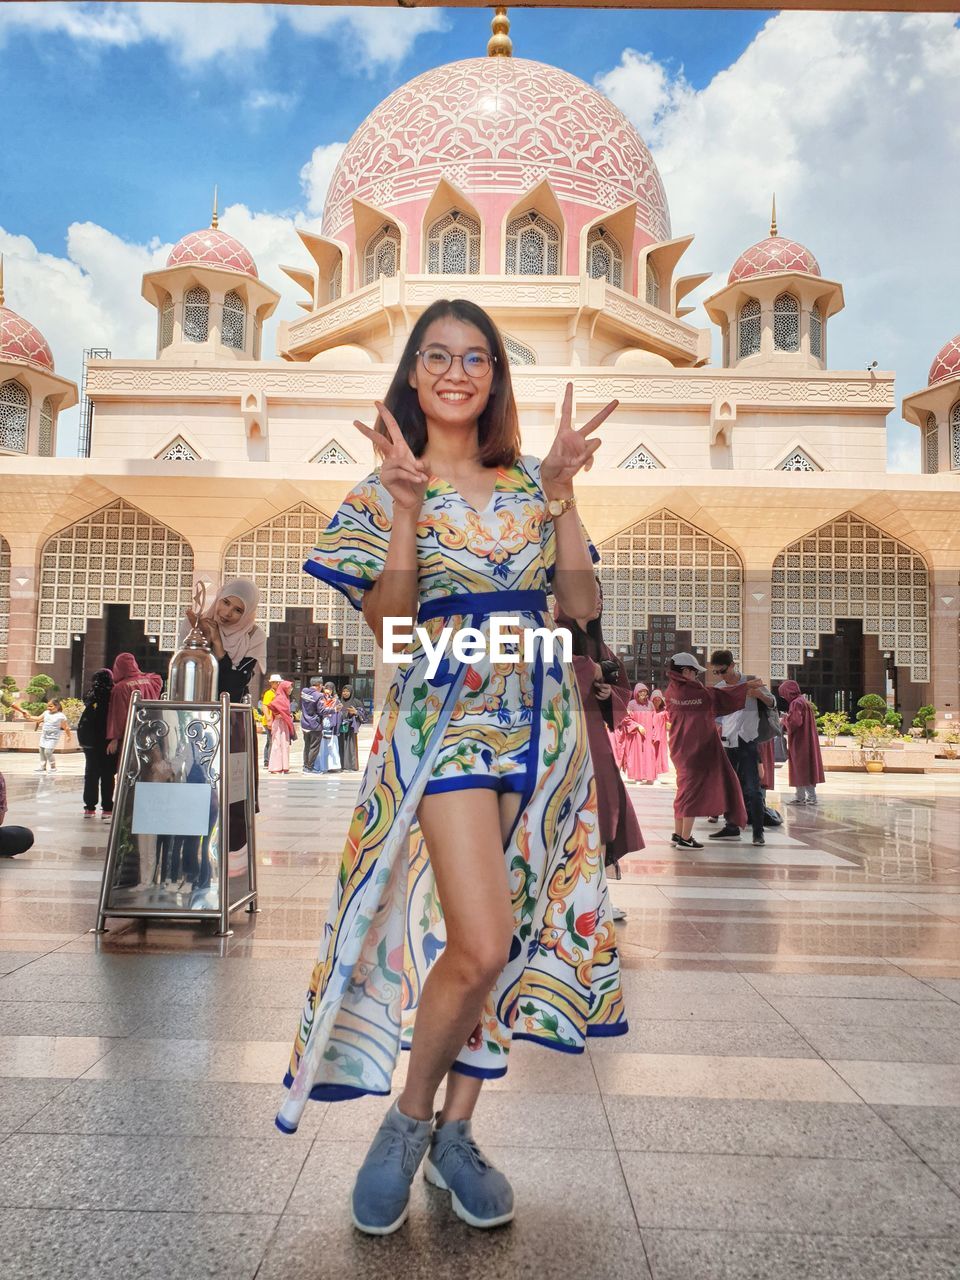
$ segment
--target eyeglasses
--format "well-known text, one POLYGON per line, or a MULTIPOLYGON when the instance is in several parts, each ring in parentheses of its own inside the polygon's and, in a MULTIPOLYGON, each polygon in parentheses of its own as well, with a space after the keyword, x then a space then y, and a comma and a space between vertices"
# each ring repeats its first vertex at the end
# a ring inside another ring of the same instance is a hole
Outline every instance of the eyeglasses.
POLYGON ((454 360, 458 359, 465 374, 474 379, 480 379, 488 375, 497 358, 484 350, 473 350, 461 355, 455 355, 442 346, 430 346, 416 353, 427 373, 433 376, 441 376, 450 369, 454 360))

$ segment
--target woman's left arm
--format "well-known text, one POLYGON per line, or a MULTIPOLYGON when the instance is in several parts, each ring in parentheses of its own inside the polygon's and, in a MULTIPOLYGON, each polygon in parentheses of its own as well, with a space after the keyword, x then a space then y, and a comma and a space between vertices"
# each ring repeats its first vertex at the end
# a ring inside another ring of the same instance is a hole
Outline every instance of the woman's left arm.
MULTIPOLYGON (((594 617, 596 612, 596 587, 593 565, 586 538, 574 506, 554 518, 556 546, 553 591, 561 610, 571 617, 594 617)), ((579 430, 572 426, 573 383, 567 383, 556 435, 550 451, 541 464, 541 484, 547 501, 573 498, 573 479, 578 472, 589 469, 600 441, 586 438, 618 407, 618 401, 612 401, 579 430)))

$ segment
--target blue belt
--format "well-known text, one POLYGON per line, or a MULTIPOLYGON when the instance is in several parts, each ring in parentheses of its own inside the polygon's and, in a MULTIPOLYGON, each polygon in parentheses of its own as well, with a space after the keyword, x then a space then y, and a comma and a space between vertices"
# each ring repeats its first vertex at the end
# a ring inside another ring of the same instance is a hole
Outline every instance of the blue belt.
POLYGON ((456 615, 481 616, 486 617, 494 613, 508 613, 547 612, 547 597, 545 592, 538 590, 507 590, 470 595, 463 594, 429 600, 420 605, 417 619, 418 623, 439 617, 443 618, 456 615))

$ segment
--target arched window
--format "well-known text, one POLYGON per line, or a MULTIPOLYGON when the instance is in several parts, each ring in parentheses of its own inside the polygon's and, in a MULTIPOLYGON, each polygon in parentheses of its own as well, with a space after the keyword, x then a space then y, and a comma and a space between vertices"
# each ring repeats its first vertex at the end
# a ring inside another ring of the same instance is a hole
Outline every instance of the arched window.
POLYGON ((480 224, 473 218, 459 210, 454 209, 433 223, 428 232, 427 243, 427 271, 431 274, 474 275, 480 273, 480 224))
POLYGON ((530 211, 508 223, 506 247, 506 275, 558 275, 560 262, 560 231, 552 222, 534 210, 530 211))
POLYGON ((937 419, 935 413, 928 413, 923 431, 923 471, 928 474, 936 474, 939 469, 939 436, 937 419))
POLYGON ((242 351, 244 346, 245 330, 245 307, 244 300, 238 292, 231 290, 225 295, 223 304, 221 330, 221 341, 224 346, 237 350, 242 351))
POLYGON ((800 335, 799 319, 800 315, 799 301, 789 293, 782 293, 774 300, 774 346, 777 351, 794 352, 799 351, 800 335))
POLYGON ((814 304, 810 314, 810 353, 813 358, 823 359, 823 322, 821 310, 818 304, 814 304))
POLYGON ((738 358, 741 359, 759 353, 761 348, 761 308, 758 299, 749 299, 741 306, 738 317, 738 358))
POLYGON ((332 302, 339 299, 342 295, 343 275, 343 264, 342 257, 339 257, 329 281, 329 296, 328 301, 332 302))
POLYGON ((159 327, 159 349, 162 350, 171 345, 173 341, 174 319, 174 306, 173 301, 169 294, 164 294, 160 310, 159 327))
POLYGON ((0 387, 0 449, 26 453, 30 403, 30 398, 25 386, 14 380, 9 380, 0 387))
POLYGON ((952 470, 960 470, 960 400, 952 406, 950 417, 950 465, 952 470))
POLYGON ((54 452, 54 429, 55 421, 52 397, 46 397, 42 402, 39 421, 38 448, 38 456, 52 456, 54 452))
POLYGON ((186 292, 184 302, 183 334, 186 341, 201 343, 207 341, 209 330, 209 307, 210 299, 208 290, 201 286, 194 286, 186 292))
POLYGON ((536 356, 533 350, 514 339, 502 334, 505 349, 507 353, 509 364, 513 366, 536 365, 536 356))
POLYGON ((396 226, 386 223, 368 240, 364 254, 364 285, 372 283, 382 276, 393 277, 398 273, 400 253, 400 233, 396 226))
POLYGON ((658 274, 652 263, 648 260, 646 264, 645 277, 645 298, 647 303, 652 306, 659 308, 660 304, 660 283, 658 274))
POLYGON ((587 274, 592 279, 606 279, 613 287, 623 288, 623 254, 620 244, 603 226, 592 228, 588 236, 587 249, 587 274))

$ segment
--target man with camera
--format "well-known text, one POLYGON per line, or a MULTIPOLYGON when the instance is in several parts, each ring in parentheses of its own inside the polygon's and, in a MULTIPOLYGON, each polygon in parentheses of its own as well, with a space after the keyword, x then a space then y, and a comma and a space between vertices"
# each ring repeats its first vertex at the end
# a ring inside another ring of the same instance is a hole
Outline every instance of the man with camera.
MULTIPOLYGON (((764 846, 764 802, 760 779, 758 738, 762 708, 775 707, 775 698, 767 688, 762 687, 755 698, 749 698, 743 709, 720 718, 719 725, 725 750, 739 780, 755 846, 764 846)), ((740 672, 730 650, 715 650, 709 659, 713 685, 725 688, 734 687, 751 679, 740 672)), ((711 840, 741 839, 741 830, 726 814, 724 827, 709 836, 711 840)))

